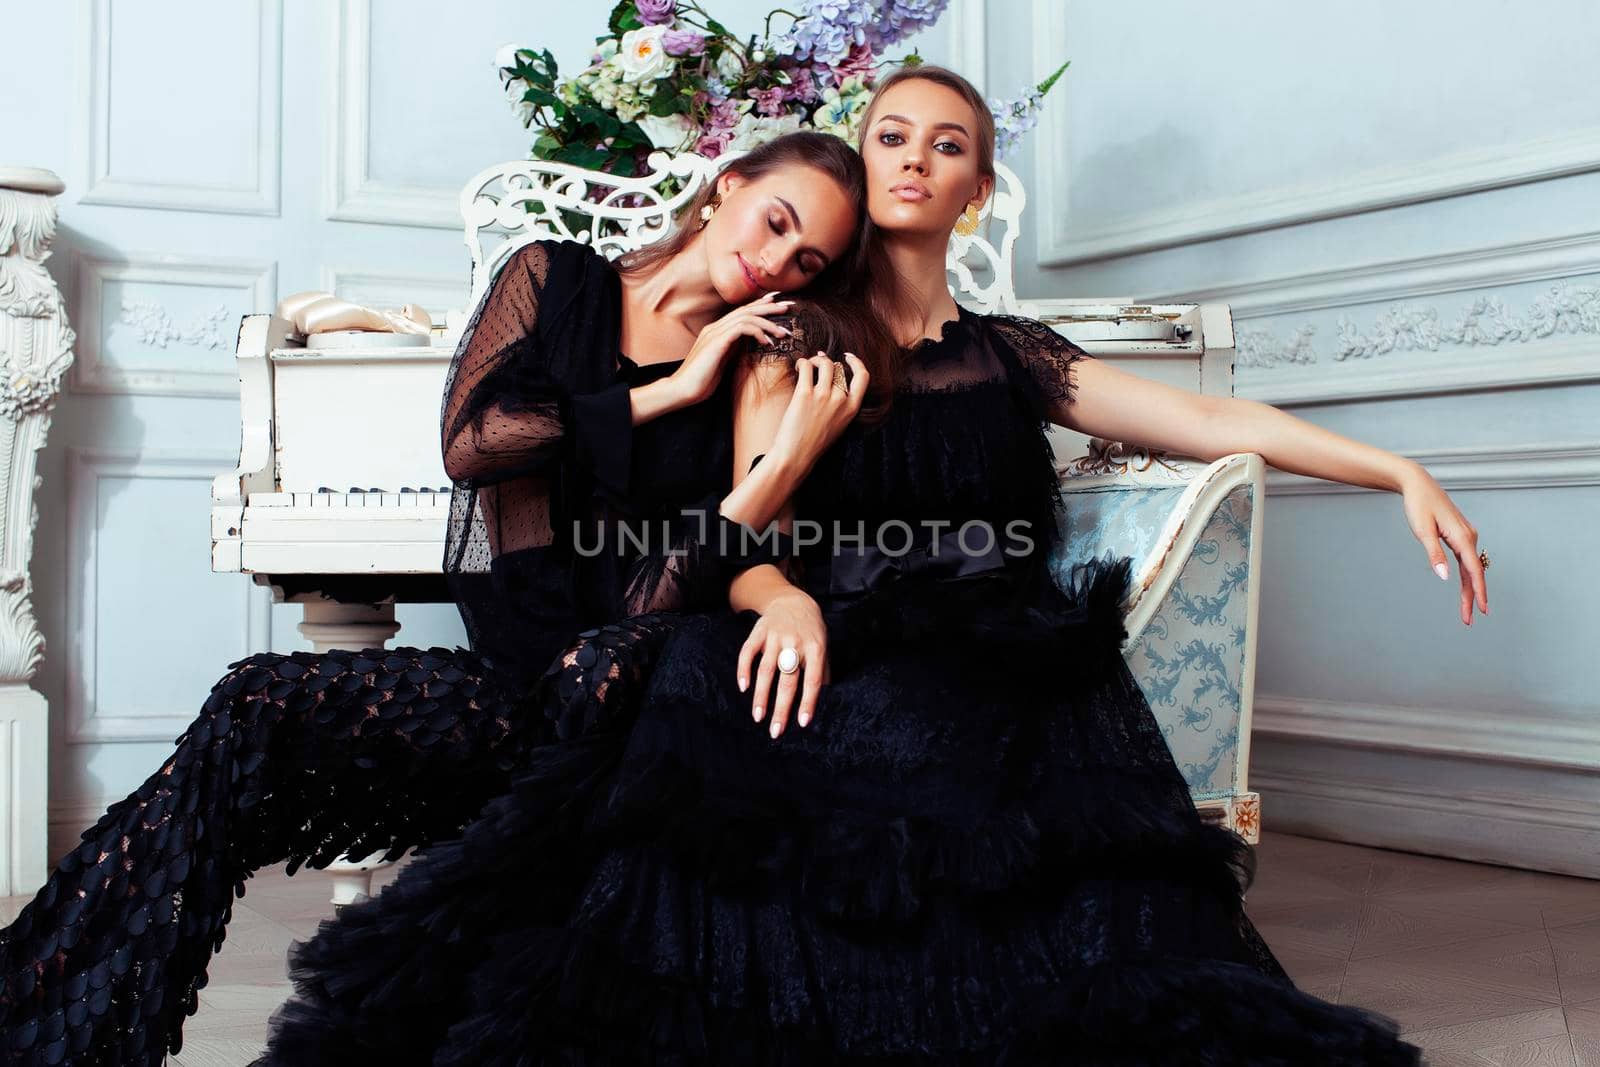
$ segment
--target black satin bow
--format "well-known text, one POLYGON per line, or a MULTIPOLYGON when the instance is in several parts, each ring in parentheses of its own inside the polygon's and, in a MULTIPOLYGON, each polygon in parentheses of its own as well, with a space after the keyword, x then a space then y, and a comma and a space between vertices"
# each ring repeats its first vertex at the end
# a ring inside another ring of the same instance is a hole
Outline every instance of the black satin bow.
POLYGON ((870 544, 840 550, 830 556, 821 556, 811 567, 816 579, 807 583, 814 588, 825 588, 833 596, 859 595, 913 575, 942 579, 960 578, 996 570, 1004 566, 1006 557, 995 538, 969 534, 969 540, 987 540, 987 551, 970 553, 962 547, 959 529, 952 529, 903 551, 892 553, 870 544))

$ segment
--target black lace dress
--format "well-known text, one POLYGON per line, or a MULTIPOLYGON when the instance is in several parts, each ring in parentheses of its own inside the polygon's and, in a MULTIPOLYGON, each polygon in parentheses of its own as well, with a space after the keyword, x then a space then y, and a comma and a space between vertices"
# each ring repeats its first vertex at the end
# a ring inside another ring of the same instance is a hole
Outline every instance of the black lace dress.
MULTIPOLYGON (((445 566, 473 646, 256 654, 231 665, 160 769, 89 828, 0 938, 0 1063, 155 1065, 181 1046, 181 1026, 196 1009, 210 955, 222 947, 234 897, 256 869, 288 862, 288 870, 381 852, 390 856, 460 830, 508 781, 527 751, 582 724, 581 708, 530 706, 531 685, 580 629, 665 607, 693 604, 697 578, 725 600, 727 558, 684 513, 717 502, 731 484, 730 390, 632 429, 628 388, 665 375, 680 362, 636 364, 618 351, 620 283, 609 262, 583 245, 543 241, 517 250, 478 305, 455 353, 443 405, 442 447, 455 484, 445 566), (669 533, 644 551, 577 552, 572 523, 597 531, 617 515, 665 522, 669 533)), ((639 614, 632 633, 659 617, 639 614)))
POLYGON ((588 711, 581 736, 530 750, 516 782, 458 837, 423 850, 376 899, 351 906, 290 952, 297 995, 275 1014, 265 1064, 600 1065, 1206 1065, 1417 1064, 1389 1018, 1297 991, 1242 910, 1241 892, 1254 875, 1253 852, 1234 832, 1202 822, 1147 703, 1119 652, 1129 559, 1083 559, 1061 590, 1042 564, 1056 538, 1055 480, 1042 420, 1053 402, 1071 402, 1079 350, 1034 321, 966 313, 921 347, 881 427, 851 426, 800 492, 797 515, 827 524, 823 544, 800 547, 804 582, 828 617, 833 674, 812 724, 771 739, 735 683, 736 654, 755 613, 702 612, 612 639, 594 630, 552 668, 537 691, 588 711))

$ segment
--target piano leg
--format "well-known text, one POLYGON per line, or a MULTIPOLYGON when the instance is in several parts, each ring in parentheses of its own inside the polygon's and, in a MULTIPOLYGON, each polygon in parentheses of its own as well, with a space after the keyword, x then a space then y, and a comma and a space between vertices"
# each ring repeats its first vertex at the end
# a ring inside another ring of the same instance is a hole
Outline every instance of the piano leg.
MULTIPOLYGON (((321 653, 336 649, 356 650, 385 647, 400 629, 393 604, 368 605, 339 603, 320 599, 303 602, 304 619, 296 629, 313 644, 312 651, 321 653)), ((380 853, 355 861, 340 859, 331 862, 325 869, 332 882, 331 902, 337 907, 370 897, 373 872, 393 864, 382 860, 380 853)))
POLYGON ((323 600, 303 602, 304 620, 296 628, 310 641, 315 652, 324 652, 336 649, 356 650, 383 647, 393 638, 401 627, 395 620, 395 605, 373 605, 345 604, 323 600))

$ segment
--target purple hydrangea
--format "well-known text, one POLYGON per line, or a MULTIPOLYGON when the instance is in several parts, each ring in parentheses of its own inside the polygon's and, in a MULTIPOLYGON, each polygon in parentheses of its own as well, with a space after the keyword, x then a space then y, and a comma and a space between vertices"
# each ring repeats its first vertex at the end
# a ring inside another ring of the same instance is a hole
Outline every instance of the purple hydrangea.
POLYGON ((794 25, 772 40, 776 54, 791 56, 826 71, 856 48, 864 47, 876 53, 933 25, 948 7, 948 0, 806 0, 794 25))
POLYGON ((1037 125, 1043 98, 1071 65, 1069 61, 1064 63, 1047 78, 1017 99, 1009 101, 989 100, 996 126, 996 156, 1004 157, 1019 145, 1023 135, 1037 125))
POLYGON ((869 29, 880 16, 881 0, 806 0, 799 18, 787 32, 774 38, 772 44, 776 53, 821 66, 827 66, 845 57, 854 45, 867 44, 869 29))
POLYGON ((994 116, 996 129, 996 156, 1004 158, 1019 146, 1024 134, 1036 126, 1044 92, 1035 87, 1018 100, 1009 101, 991 100, 990 106, 994 116))
POLYGON ((940 18, 948 4, 948 0, 882 0, 880 14, 869 30, 869 39, 875 52, 881 52, 887 47, 930 27, 940 18))
POLYGON ((676 0, 635 0, 635 5, 640 21, 646 25, 656 25, 672 23, 676 16, 676 0))
POLYGON ((707 38, 702 34, 688 30, 670 29, 663 33, 661 40, 663 50, 670 56, 690 56, 703 54, 707 38))
MULTIPOLYGON (((856 45, 842 58, 829 65, 814 68, 815 75, 825 84, 837 87, 850 77, 860 77, 865 83, 870 84, 877 78, 877 56, 869 45, 856 45)), ((807 70, 808 76, 813 71, 807 70)))
POLYGON ((728 146, 732 138, 734 128, 738 123, 742 113, 732 100, 724 99, 711 106, 702 130, 702 134, 695 143, 693 151, 708 158, 717 158, 728 146))
POLYGON ((790 78, 790 84, 786 87, 787 99, 808 103, 820 98, 820 88, 816 85, 812 70, 808 68, 800 68, 787 71, 790 78))

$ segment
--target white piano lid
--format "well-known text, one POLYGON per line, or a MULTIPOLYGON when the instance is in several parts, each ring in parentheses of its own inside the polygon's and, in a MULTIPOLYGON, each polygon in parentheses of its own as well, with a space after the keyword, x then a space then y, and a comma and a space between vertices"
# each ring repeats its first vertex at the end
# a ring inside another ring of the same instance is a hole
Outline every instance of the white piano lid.
POLYGON ((406 334, 384 331, 340 330, 309 334, 304 341, 306 349, 343 348, 351 349, 366 348, 426 347, 430 345, 431 336, 421 334, 406 334))

